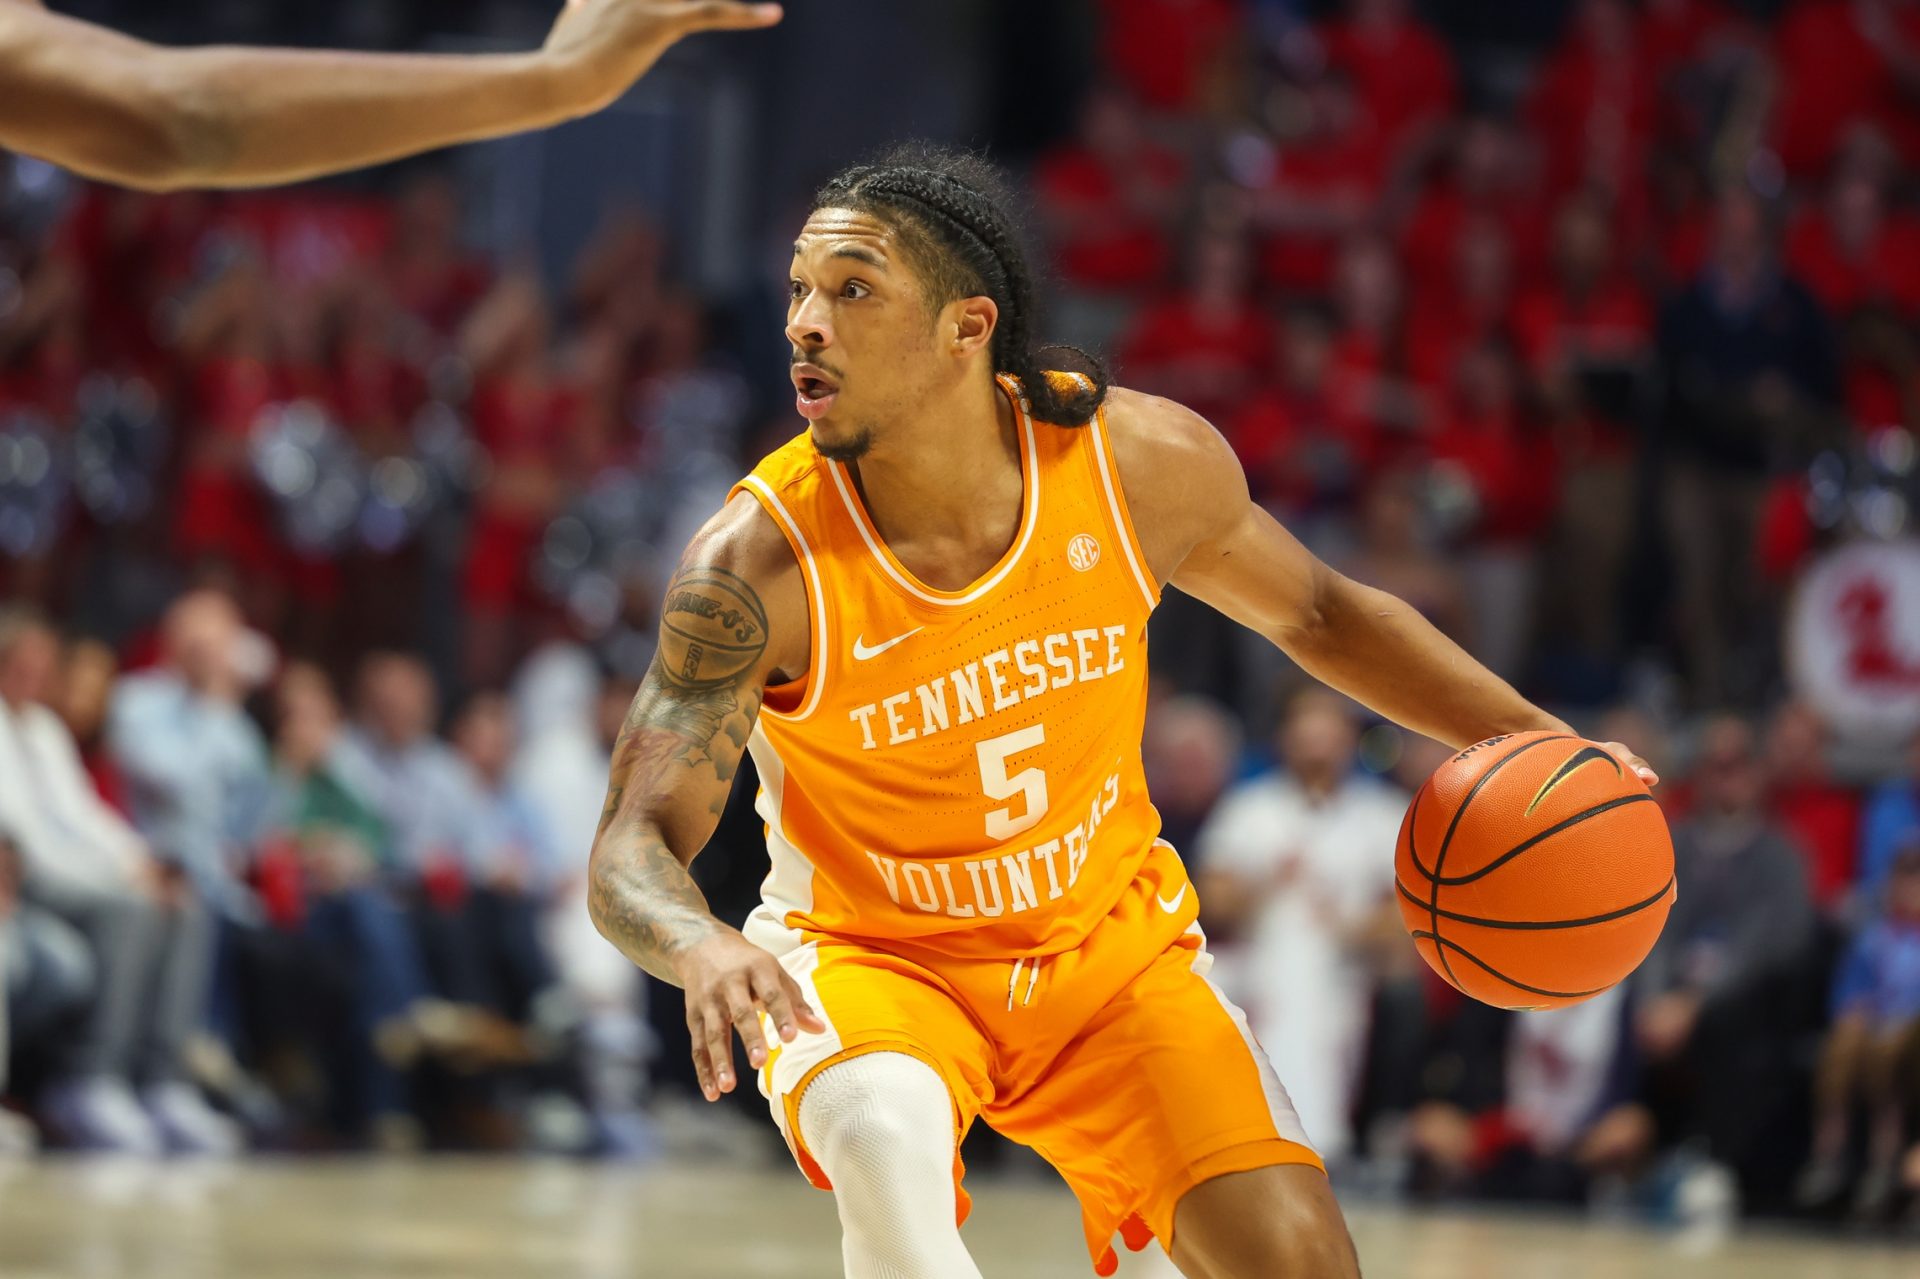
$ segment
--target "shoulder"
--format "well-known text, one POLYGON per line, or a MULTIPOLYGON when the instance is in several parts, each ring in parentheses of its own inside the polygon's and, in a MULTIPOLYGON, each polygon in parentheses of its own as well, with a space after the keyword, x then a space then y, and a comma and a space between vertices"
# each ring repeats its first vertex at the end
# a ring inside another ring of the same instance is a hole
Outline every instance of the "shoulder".
POLYGON ((783 499, 785 494, 819 483, 824 476, 822 459, 812 445, 808 433, 802 432, 765 456, 737 488, 770 493, 777 499, 783 499))
POLYGON ((49 743, 71 748, 72 738, 63 720, 49 707, 33 702, 18 712, 19 726, 22 731, 31 733, 49 743))
POLYGON ((742 488, 690 540, 668 589, 662 612, 662 643, 682 644, 681 630, 669 628, 677 614, 692 613, 706 622, 726 617, 735 644, 759 646, 769 683, 782 682, 807 670, 810 659, 808 587, 803 577, 798 551, 753 488, 742 488))
POLYGON ((677 576, 692 570, 708 570, 739 578, 760 593, 779 590, 788 581, 798 586, 800 567, 795 550, 769 510, 751 490, 741 489, 694 534, 683 553, 677 576))
POLYGON ((172 677, 163 671, 155 669, 124 674, 116 681, 110 697, 109 710, 138 712, 177 695, 178 687, 172 677))
POLYGON ((1124 494, 1137 533, 1160 580, 1166 581, 1192 548, 1233 528, 1250 498, 1244 472, 1231 446, 1216 428, 1198 413, 1172 400, 1117 387, 1110 391, 1102 410, 1124 494))
POLYGON ((1139 469, 1166 466, 1181 474, 1225 467, 1238 473, 1239 467, 1230 446, 1218 430, 1201 415, 1176 401, 1116 386, 1109 391, 1102 408, 1116 457, 1124 468, 1131 462, 1139 469))

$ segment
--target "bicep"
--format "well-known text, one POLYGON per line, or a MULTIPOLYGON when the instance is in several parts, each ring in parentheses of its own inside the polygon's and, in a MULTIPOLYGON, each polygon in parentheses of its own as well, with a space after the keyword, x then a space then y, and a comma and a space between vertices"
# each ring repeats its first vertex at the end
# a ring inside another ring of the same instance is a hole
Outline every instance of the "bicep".
POLYGON ((1228 441, 1205 419, 1175 402, 1125 391, 1115 391, 1108 415, 1123 484, 1145 551, 1157 577, 1280 644, 1291 630, 1314 622, 1325 588, 1338 578, 1252 499, 1242 465, 1228 441))
POLYGON ((778 682, 782 672, 807 668, 806 600, 797 583, 797 565, 777 531, 770 533, 751 498, 739 498, 691 545, 664 597, 657 652, 635 696, 615 744, 602 832, 618 820, 642 820, 656 828, 676 857, 688 863, 709 838, 724 809, 769 684, 778 682))
POLYGON ((1320 601, 1337 576, 1265 510, 1243 496, 1234 502, 1221 528, 1192 548, 1171 578, 1174 586, 1283 646, 1286 634, 1312 623, 1318 615, 1320 601))

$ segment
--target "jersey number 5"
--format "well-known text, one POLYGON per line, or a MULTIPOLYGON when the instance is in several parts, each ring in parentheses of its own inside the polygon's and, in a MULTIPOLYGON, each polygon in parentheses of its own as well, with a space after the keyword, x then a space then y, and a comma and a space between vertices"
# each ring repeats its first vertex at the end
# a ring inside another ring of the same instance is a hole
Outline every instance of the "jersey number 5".
POLYGON ((1035 725, 979 742, 976 748, 983 792, 989 798, 1003 800, 1024 795, 1023 810, 1017 816, 1012 806, 995 809, 986 815, 985 824, 987 836, 997 842, 1005 842, 1038 824, 1045 815, 1049 803, 1045 772, 1039 768, 1029 767, 1011 775, 1007 771, 1008 756, 1044 744, 1044 725, 1035 725))

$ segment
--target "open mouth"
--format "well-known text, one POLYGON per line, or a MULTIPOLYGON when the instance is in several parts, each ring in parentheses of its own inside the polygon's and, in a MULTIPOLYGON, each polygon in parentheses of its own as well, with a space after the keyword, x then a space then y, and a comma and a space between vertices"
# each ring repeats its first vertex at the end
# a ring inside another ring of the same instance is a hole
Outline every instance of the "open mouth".
POLYGON ((798 363, 792 367, 791 376, 797 392, 796 406, 799 413, 809 421, 817 421, 828 412, 839 391, 839 385, 816 366, 798 363))

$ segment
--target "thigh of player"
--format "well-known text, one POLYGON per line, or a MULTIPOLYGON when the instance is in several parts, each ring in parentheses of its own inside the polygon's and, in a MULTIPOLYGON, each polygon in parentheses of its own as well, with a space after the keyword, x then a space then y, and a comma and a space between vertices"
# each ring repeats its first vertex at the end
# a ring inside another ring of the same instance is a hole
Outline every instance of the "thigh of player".
POLYGON ((1240 1013, 1205 977, 1210 961, 1197 930, 1182 937, 1094 1016, 1036 1084, 1019 1095, 986 1105, 985 1117, 996 1129, 1039 1150, 1060 1171, 1081 1200, 1088 1243, 1098 1273, 1113 1273, 1110 1239, 1118 1229, 1135 1250, 1156 1236, 1188 1275, 1300 1274, 1306 1276, 1348 1274, 1316 1264, 1315 1257, 1352 1257, 1348 1236, 1323 1174, 1283 1088, 1240 1013))

